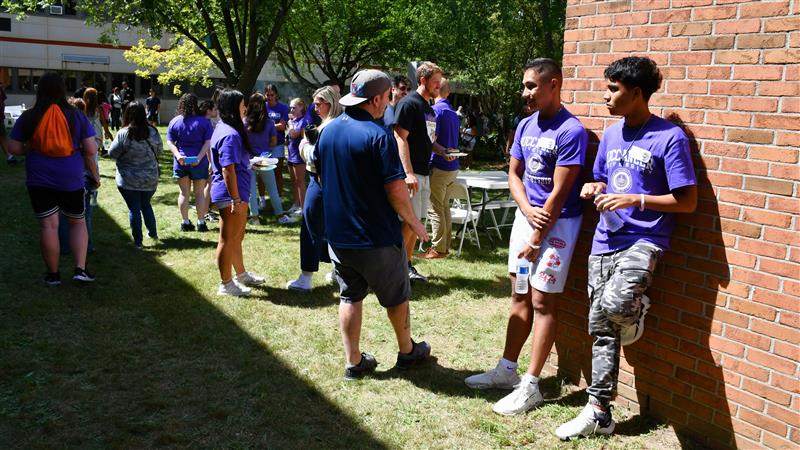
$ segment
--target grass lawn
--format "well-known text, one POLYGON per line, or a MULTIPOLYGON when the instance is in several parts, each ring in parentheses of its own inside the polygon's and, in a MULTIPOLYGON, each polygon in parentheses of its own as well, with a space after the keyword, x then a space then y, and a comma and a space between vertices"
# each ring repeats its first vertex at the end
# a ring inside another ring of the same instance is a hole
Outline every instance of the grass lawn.
POLYGON ((417 263, 432 282, 413 288, 412 313, 413 335, 431 343, 435 362, 405 374, 392 370, 397 349, 389 321, 373 296, 366 298, 362 346, 381 362, 375 377, 355 382, 342 381, 343 356, 338 329, 336 289, 321 279, 330 266, 323 265, 312 294, 306 295, 283 289, 299 272, 299 226, 281 227, 270 217, 265 225, 248 226, 244 250, 248 269, 267 277, 266 286, 247 299, 216 297, 218 274, 215 261, 216 223, 210 233, 180 233, 176 187, 164 155, 162 180, 153 201, 162 243, 155 246, 145 237, 145 251, 137 251, 132 244, 124 202, 114 186, 114 161, 101 159, 103 182, 94 219, 95 254, 90 256, 89 268, 98 278, 94 284, 82 287, 68 281, 73 266, 70 257, 62 258, 63 286, 48 289, 42 282, 44 269, 39 252, 37 227, 24 189, 24 167, 0 166, 0 189, 7 212, 0 217, 5 265, 0 283, 0 448, 125 448, 158 447, 257 448, 578 448, 675 448, 681 445, 670 428, 617 410, 618 435, 560 444, 552 430, 578 413, 587 400, 584 393, 553 378, 543 380, 546 405, 521 417, 504 418, 493 413, 490 406, 505 393, 472 391, 461 382, 465 376, 494 366, 502 350, 510 290, 505 268, 506 248, 480 251, 466 243, 463 257, 417 263))

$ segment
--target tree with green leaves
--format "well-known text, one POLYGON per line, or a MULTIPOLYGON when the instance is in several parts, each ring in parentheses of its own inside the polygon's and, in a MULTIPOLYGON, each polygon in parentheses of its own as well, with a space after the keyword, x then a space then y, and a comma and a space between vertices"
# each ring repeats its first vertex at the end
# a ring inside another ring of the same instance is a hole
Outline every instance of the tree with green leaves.
MULTIPOLYGON (((190 41, 223 75, 228 85, 244 92, 251 92, 262 68, 272 53, 288 14, 295 0, 175 0, 169 1, 147 0, 77 0, 76 9, 85 15, 88 24, 106 28, 105 38, 113 41, 118 26, 134 26, 146 29, 153 38, 159 38, 165 33, 190 41)), ((21 14, 38 11, 60 2, 50 0, 2 0, 2 6, 12 13, 21 14)))

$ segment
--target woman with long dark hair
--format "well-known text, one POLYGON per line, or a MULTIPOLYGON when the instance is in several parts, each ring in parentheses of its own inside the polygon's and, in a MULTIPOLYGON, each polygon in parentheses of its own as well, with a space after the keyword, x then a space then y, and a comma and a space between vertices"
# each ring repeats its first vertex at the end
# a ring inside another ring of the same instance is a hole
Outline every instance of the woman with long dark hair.
POLYGON ((179 190, 178 205, 182 219, 181 231, 194 231, 195 227, 189 219, 189 210, 190 188, 194 190, 197 219, 197 231, 209 231, 205 222, 205 216, 207 212, 207 204, 204 190, 209 176, 207 156, 211 137, 214 129, 211 123, 200 111, 196 95, 187 92, 180 97, 177 109, 177 114, 169 123, 167 133, 167 145, 174 157, 173 166, 174 178, 178 180, 179 190))
MULTIPOLYGON (((272 157, 271 149, 277 145, 277 134, 274 123, 268 116, 265 97, 256 91, 249 99, 244 123, 254 156, 272 157)), ((273 213, 279 217, 278 221, 282 224, 288 224, 296 222, 292 218, 284 215, 281 199, 277 187, 274 171, 259 171, 253 170, 252 187, 250 198, 250 217, 252 221, 257 223, 258 219, 260 204, 263 197, 259 198, 256 186, 257 178, 261 180, 268 192, 273 209, 273 213)))
POLYGON ((268 114, 275 124, 277 133, 277 143, 271 150, 271 156, 279 160, 278 164, 275 170, 276 181, 279 195, 283 190, 283 180, 282 175, 284 163, 286 156, 285 146, 287 126, 289 118, 289 106, 279 101, 280 98, 278 89, 275 85, 269 84, 264 88, 264 94, 267 101, 267 108, 268 114))
POLYGON ((158 156, 163 150, 162 140, 157 130, 148 124, 144 105, 135 101, 130 103, 124 113, 123 127, 117 134, 110 147, 109 156, 117 160, 116 183, 119 191, 125 201, 129 211, 129 219, 134 245, 138 249, 143 248, 142 216, 150 238, 157 240, 158 236, 155 216, 150 201, 156 190, 159 179, 158 156))
POLYGON ((70 225, 69 238, 75 266, 73 280, 84 282, 94 281, 94 277, 86 270, 88 235, 85 221, 84 186, 84 167, 88 170, 95 186, 99 186, 100 178, 95 160, 97 152, 94 129, 86 117, 67 103, 64 81, 58 73, 45 73, 38 81, 35 106, 22 114, 15 124, 10 136, 8 151, 14 155, 26 155, 26 183, 34 212, 39 222, 42 255, 47 269, 45 283, 49 285, 61 284, 59 270, 59 239, 58 234, 59 212, 63 211, 70 225))
POLYGON ((221 92, 216 102, 221 122, 215 127, 210 144, 213 171, 210 197, 220 212, 220 231, 217 252, 217 260, 221 281, 218 290, 219 295, 245 296, 251 292, 247 285, 257 285, 264 283, 264 278, 246 271, 243 260, 242 246, 248 214, 248 204, 242 200, 249 198, 251 187, 251 172, 249 168, 251 147, 249 139, 243 123, 246 109, 244 96, 240 91, 227 89, 221 92), (235 280, 232 274, 232 265, 236 273, 235 280))

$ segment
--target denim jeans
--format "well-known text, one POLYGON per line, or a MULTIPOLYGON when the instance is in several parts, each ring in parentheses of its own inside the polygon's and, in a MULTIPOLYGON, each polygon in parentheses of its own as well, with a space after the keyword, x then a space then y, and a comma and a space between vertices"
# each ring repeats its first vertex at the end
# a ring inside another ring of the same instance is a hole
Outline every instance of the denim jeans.
POLYGON ((301 257, 301 270, 309 272, 318 272, 320 261, 330 263, 327 240, 325 238, 325 231, 323 205, 321 187, 318 182, 315 175, 311 174, 310 181, 307 190, 303 207, 303 221, 301 227, 300 243, 301 257))
MULTIPOLYGON (((92 215, 93 207, 91 203, 91 197, 98 192, 86 189, 84 196, 85 210, 85 219, 88 236, 88 241, 87 252, 93 252, 94 250, 92 238, 92 215)), ((68 218, 62 213, 60 213, 58 235, 59 233, 60 251, 61 255, 67 255, 71 254, 69 231, 69 225, 68 218)))
POLYGON ((280 196, 278 192, 274 171, 260 171, 253 170, 251 177, 251 192, 249 201, 250 207, 250 216, 258 216, 258 192, 256 180, 256 176, 261 179, 265 186, 273 208, 274 215, 282 215, 284 212, 282 205, 280 196))
POLYGON ((126 203, 129 210, 129 218, 133 240, 135 245, 141 245, 143 240, 142 227, 142 217, 144 217, 144 223, 148 231, 149 236, 155 238, 158 236, 155 216, 150 203, 155 191, 139 191, 123 189, 118 187, 118 189, 126 203))

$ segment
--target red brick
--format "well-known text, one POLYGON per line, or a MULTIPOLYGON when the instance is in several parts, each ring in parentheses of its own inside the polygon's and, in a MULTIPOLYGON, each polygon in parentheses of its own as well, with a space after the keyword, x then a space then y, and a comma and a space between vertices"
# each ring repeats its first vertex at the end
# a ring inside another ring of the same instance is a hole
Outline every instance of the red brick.
POLYGON ((659 39, 653 39, 650 44, 652 51, 669 51, 688 50, 689 46, 689 38, 661 38, 659 39))
POLYGON ((764 65, 752 66, 740 66, 734 66, 734 73, 733 77, 736 79, 745 80, 780 80, 783 76, 783 67, 763 66, 764 65))
POLYGON ((744 212, 744 216, 743 220, 753 223, 757 223, 779 227, 787 227, 791 225, 792 215, 767 211, 759 209, 746 208, 744 212))
POLYGON ((578 53, 593 53, 605 53, 610 51, 611 47, 611 41, 591 41, 587 42, 579 42, 578 53))
POLYGON ((651 13, 650 22, 654 24, 661 23, 680 23, 689 22, 691 15, 691 10, 687 9, 682 9, 673 8, 663 11, 655 11, 651 13))
POLYGON ((796 369, 797 363, 787 359, 778 357, 756 349, 748 349, 747 360, 753 363, 761 365, 769 369, 775 370, 787 375, 794 375, 796 369))
MULTIPOLYGON (((784 326, 758 319, 754 319, 751 323, 751 329, 756 332, 776 339, 780 341, 789 342, 796 344, 800 344, 800 331, 796 328, 791 328, 792 324, 786 324, 789 326, 784 326)), ((791 314, 789 313, 781 312, 781 314, 791 314)))
MULTIPOLYGON (((745 347, 737 342, 711 335, 709 336, 708 345, 710 349, 717 350, 730 355, 741 357, 744 355, 745 347)), ((725 327, 727 328, 736 329, 732 327, 725 327)))
POLYGON ((713 7, 701 8, 694 8, 692 14, 692 20, 698 21, 702 20, 735 18, 737 14, 737 6, 711 6, 713 7))
POLYGON ((747 149, 746 145, 739 144, 725 143, 719 142, 707 141, 703 143, 703 150, 704 154, 713 155, 736 158, 747 158, 747 149))
POLYGON ((775 435, 771 433, 765 432, 763 435, 763 442, 766 447, 772 449, 787 449, 794 448, 798 445, 792 442, 784 437, 780 437, 775 435))
POLYGON ((779 309, 788 310, 798 312, 800 312, 800 304, 796 297, 764 289, 756 288, 753 292, 753 300, 760 303, 771 305, 779 309))
POLYGON ((734 36, 708 36, 702 37, 692 38, 691 50, 717 49, 730 49, 734 47, 734 36))
POLYGON ((780 283, 778 278, 772 275, 762 273, 736 267, 732 267, 732 278, 738 281, 773 290, 777 290, 780 283))
POLYGON ((672 404, 681 410, 688 412, 692 416, 690 420, 692 422, 696 422, 698 418, 699 420, 710 422, 713 416, 713 410, 709 407, 700 403, 681 396, 674 395, 672 404))
POLYGON ((671 6, 674 8, 681 8, 689 6, 704 6, 712 4, 712 0, 672 0, 671 6))
MULTIPOLYGON (((728 98, 721 96, 685 96, 685 107, 688 108, 711 109, 726 109, 728 98)), ((696 76, 696 78, 704 79, 707 77, 701 76, 696 76)), ((691 78, 693 78, 691 68, 689 72, 691 78)), ((650 104, 652 104, 652 98, 650 104)))
MULTIPOLYGON (((757 442, 761 441, 762 430, 747 423, 734 418, 730 418, 726 417, 724 423, 720 424, 723 426, 732 426, 737 436, 737 441, 734 443, 740 448, 757 448, 758 446, 757 442), (742 437, 750 439, 749 441, 741 441, 742 437)), ((721 417, 718 413, 717 418, 721 417)))
MULTIPOLYGON (((776 387, 796 394, 800 394, 800 384, 797 379, 792 377, 787 377, 773 372, 772 378, 772 382, 776 387)), ((798 356, 798 350, 796 346, 788 346, 794 349, 793 356, 796 357, 798 356)))
POLYGON ((729 79, 731 75, 731 67, 715 66, 699 66, 697 67, 688 67, 688 78, 692 79, 721 80, 729 79))
POLYGON ((632 27, 630 33, 632 38, 667 38, 669 35, 669 25, 651 25, 647 26, 642 26, 632 27))
POLYGON ((783 259, 786 255, 786 246, 764 242, 759 240, 744 238, 740 238, 737 248, 742 251, 778 259, 783 259))
POLYGON ((800 152, 796 149, 788 149, 780 147, 752 146, 750 150, 750 156, 751 158, 777 162, 792 163, 797 163, 800 152))
POLYGON ((588 16, 597 14, 597 4, 584 4, 580 5, 573 5, 567 6, 566 13, 568 17, 588 16))
POLYGON ((706 115, 706 123, 711 124, 744 127, 750 127, 752 114, 742 113, 734 113, 710 111, 706 115))
POLYGON ((795 198, 775 197, 770 196, 768 202, 768 209, 776 211, 782 211, 792 213, 797 213, 800 209, 800 199, 795 198))
POLYGON ((733 34, 756 33, 761 30, 761 21, 758 19, 746 19, 744 20, 731 20, 715 22, 715 34, 733 34))
POLYGON ((637 13, 622 14, 618 14, 614 15, 614 25, 639 25, 648 23, 649 19, 649 13, 645 12, 635 12, 637 13))
POLYGON ((770 115, 757 114, 755 117, 755 126, 762 128, 781 129, 800 130, 800 116, 770 115))
POLYGON ((669 80, 667 83, 667 87, 666 91, 673 94, 704 94, 708 93, 708 82, 704 81, 687 81, 669 80))
POLYGON ((718 95, 754 95, 756 90, 756 83, 752 82, 746 82, 736 81, 732 82, 718 81, 711 81, 711 94, 718 95))
MULTIPOLYGON (((768 320, 774 320, 776 316, 777 312, 775 308, 770 306, 765 305, 749 300, 744 300, 731 297, 728 304, 728 308, 734 311, 737 311, 753 317, 757 317, 768 320)), ((765 350, 769 348, 769 343, 766 343, 766 347, 765 350)), ((742 341, 742 339, 737 339, 737 341, 742 341)))
POLYGON ((759 95, 764 96, 796 96, 800 95, 800 83, 796 82, 764 82, 759 84, 759 95))
POLYGON ((730 448, 738 448, 750 450, 766 450, 766 447, 759 443, 752 440, 748 439, 744 436, 740 434, 733 434, 734 445, 730 448))
POLYGON ((595 31, 594 29, 579 29, 575 30, 568 30, 564 32, 564 42, 577 42, 589 40, 593 40, 595 31))
POLYGON ((577 18, 567 18, 565 22, 565 30, 576 29, 579 27, 579 19, 577 18))
POLYGON ((619 1, 611 1, 601 2, 598 6, 598 13, 613 13, 626 12, 631 10, 631 2, 628 0, 623 0, 619 1))
POLYGON ((764 409, 765 401, 760 398, 735 388, 734 386, 728 385, 724 386, 725 396, 728 400, 755 410, 760 411, 764 409))
MULTIPOLYGON (((776 112, 778 109, 778 98, 763 98, 741 97, 736 97, 731 100, 731 109, 737 111, 751 111, 772 112, 776 112)), ((769 142, 758 142, 761 143, 771 143, 771 139, 769 142)))
POLYGON ((745 179, 745 189, 782 195, 792 195, 794 186, 792 182, 771 179, 767 178, 760 178, 748 176, 745 179))
POLYGON ((714 54, 714 64, 754 64, 759 62, 760 55, 758 50, 734 50, 730 51, 719 51, 714 54))
MULTIPOLYGON (((781 311, 779 320, 781 324, 790 327, 794 330, 800 330, 800 315, 791 313, 786 311, 781 311)), ((795 339, 796 341, 800 341, 800 339, 795 339)), ((788 336, 785 340, 789 340, 788 336)))
POLYGON ((796 16, 792 17, 775 19, 766 19, 764 26, 764 31, 767 32, 790 31, 797 31, 800 27, 800 16, 796 16))
POLYGON ((730 233, 735 235, 756 238, 760 237, 762 228, 761 226, 742 222, 737 220, 720 219, 720 230, 726 233, 730 233))
POLYGON ((612 23, 612 15, 594 15, 592 16, 579 18, 579 28, 596 28, 610 26, 612 23))
MULTIPOLYGON (((736 296, 743 298, 749 297, 751 288, 748 284, 740 283, 735 281, 723 280, 719 280, 718 286, 719 292, 729 293, 736 296)), ((706 277, 710 280, 715 278, 711 276, 706 277)))
POLYGON ((719 190, 719 199, 722 201, 735 203, 745 205, 760 207, 764 207, 766 203, 766 195, 744 191, 723 188, 719 190))
POLYGON ((610 28, 595 29, 596 39, 619 39, 628 38, 630 31, 630 27, 612 27, 610 28))
POLYGON ((769 172, 769 163, 734 159, 723 159, 721 170, 732 173, 759 175, 767 175, 769 172))
POLYGON ((723 370, 722 374, 724 383, 731 386, 740 386, 742 377, 740 375, 728 370, 723 370))
POLYGON ((725 128, 716 126, 709 126, 695 125, 693 124, 690 129, 696 139, 710 139, 719 140, 724 139, 725 128))
POLYGON ((759 267, 762 271, 782 276, 794 278, 800 278, 800 265, 791 262, 766 259, 761 259, 759 267))
POLYGON ((783 406, 789 406, 791 402, 791 396, 786 392, 764 384, 744 378, 742 384, 742 389, 746 391, 762 397, 783 406))
POLYGON ((800 241, 800 237, 797 232, 786 230, 777 229, 766 227, 764 229, 764 240, 772 242, 782 243, 787 245, 791 244, 796 243, 800 241))
POLYGON ((776 144, 782 146, 787 146, 800 147, 800 133, 794 132, 778 131, 777 134, 776 144))
POLYGON ((592 60, 594 55, 583 55, 573 54, 571 55, 564 55, 562 62, 565 67, 574 66, 585 66, 593 64, 592 60))
MULTIPOLYGON (((670 54, 670 65, 704 65, 711 64, 712 58, 712 52, 708 51, 698 51, 685 52, 674 52, 670 54)), ((692 47, 693 51, 696 47, 692 47)))
POLYGON ((661 115, 672 121, 679 120, 685 123, 702 123, 704 119, 704 111, 699 111, 697 110, 664 108, 661 115))
MULTIPOLYGON (((650 98, 649 105, 654 106, 662 106, 670 107, 681 106, 684 96, 678 95, 656 94, 650 98)), ((604 105, 603 108, 607 110, 604 105)))
POLYGON ((787 179, 792 180, 800 181, 800 167, 795 164, 784 164, 772 163, 770 166, 770 175, 775 178, 787 179))
POLYGON ((716 259, 724 261, 728 264, 752 269, 755 268, 756 261, 756 257, 747 253, 737 251, 729 248, 717 247, 713 247, 710 255, 716 259))
POLYGON ((774 34, 770 35, 760 34, 754 34, 752 35, 741 35, 737 37, 736 44, 736 48, 741 49, 757 49, 780 48, 784 47, 786 42, 786 34, 774 34))
POLYGON ((765 415, 754 412, 744 408, 739 411, 739 418, 745 421, 763 429, 781 435, 786 435, 787 429, 786 424, 765 415))
POLYGON ((645 10, 650 10, 665 9, 670 7, 670 0, 652 0, 645 2, 632 2, 634 11, 645 10))
POLYGON ((740 18, 757 17, 784 16, 788 14, 789 10, 788 1, 784 1, 770 2, 763 1, 759 2, 741 5, 740 10, 740 18))
POLYGON ((648 39, 623 39, 621 40, 613 40, 613 52, 642 52, 648 50, 648 39))
POLYGON ((784 280, 783 292, 790 295, 794 295, 796 297, 800 297, 800 282, 792 280, 784 280))
POLYGON ((780 111, 783 113, 800 113, 800 98, 795 98, 783 97, 781 100, 781 107, 780 111))
POLYGON ((721 172, 714 171, 710 171, 706 173, 707 180, 715 187, 723 186, 737 188, 741 188, 742 184, 742 176, 738 175, 721 172))
POLYGON ((742 360, 735 358, 726 357, 723 361, 722 366, 734 372, 743 374, 750 378, 765 382, 769 380, 770 372, 760 367, 748 363, 742 360))
POLYGON ((683 22, 685 23, 672 23, 671 28, 671 36, 686 36, 707 35, 711 33, 712 27, 711 22, 701 22, 689 23, 683 22))

